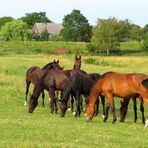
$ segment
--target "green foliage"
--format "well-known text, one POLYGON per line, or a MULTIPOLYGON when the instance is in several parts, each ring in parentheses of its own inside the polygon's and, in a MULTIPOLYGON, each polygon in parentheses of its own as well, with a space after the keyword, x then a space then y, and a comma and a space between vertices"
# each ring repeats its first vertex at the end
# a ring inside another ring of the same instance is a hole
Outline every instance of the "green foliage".
POLYGON ((130 24, 130 39, 133 40, 141 41, 143 35, 143 31, 141 27, 135 24, 130 24))
POLYGON ((107 19, 99 19, 97 24, 98 25, 93 28, 93 33, 92 42, 94 43, 98 50, 103 50, 107 51, 107 54, 110 50, 114 50, 118 48, 119 46, 120 35, 119 37, 120 30, 120 26, 117 19, 115 18, 108 18, 110 19, 105 20, 107 19))
MULTIPOLYGON (((27 36, 28 25, 22 21, 18 20, 14 20, 16 21, 9 22, 7 23, 1 28, 0 37, 2 41, 9 41, 13 40, 22 41, 26 40, 26 39, 28 35, 27 36)), ((31 34, 30 32, 29 34, 31 34)))
POLYGON ((95 53, 96 51, 96 46, 90 43, 89 42, 86 46, 86 50, 90 52, 91 53, 95 53))
POLYGON ((31 29, 35 23, 41 22, 45 23, 48 22, 52 22, 51 19, 50 21, 46 15, 46 12, 34 12, 32 13, 27 13, 25 14, 26 16, 19 18, 22 20, 27 23, 30 27, 31 29))
POLYGON ((147 32, 144 37, 143 45, 143 49, 146 50, 148 50, 148 32, 147 32))
POLYGON ((9 16, 10 17, 1 17, 0 20, 0 30, 1 28, 1 27, 7 23, 8 22, 10 22, 14 20, 14 18, 13 18, 9 16))
POLYGON ((87 19, 81 14, 79 10, 73 10, 71 14, 66 15, 63 20, 63 29, 61 30, 61 34, 64 40, 69 41, 83 41, 87 42, 90 41, 91 37, 91 28, 92 28, 89 24, 87 19))

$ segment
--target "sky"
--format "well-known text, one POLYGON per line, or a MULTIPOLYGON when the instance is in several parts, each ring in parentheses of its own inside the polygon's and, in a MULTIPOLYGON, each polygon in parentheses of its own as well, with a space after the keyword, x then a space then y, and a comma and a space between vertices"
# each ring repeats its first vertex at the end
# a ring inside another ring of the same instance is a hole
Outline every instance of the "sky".
POLYGON ((0 17, 9 16, 10 16, 16 19, 25 16, 25 13, 40 12, 46 12, 46 16, 52 21, 58 23, 62 23, 64 16, 71 13, 74 9, 80 10, 81 12, 87 19, 91 25, 96 25, 96 22, 98 18, 104 19, 108 19, 110 17, 115 17, 120 20, 123 20, 128 19, 133 23, 139 25, 143 28, 147 23, 148 25, 148 0, 1 0, 0 5, 0 17))

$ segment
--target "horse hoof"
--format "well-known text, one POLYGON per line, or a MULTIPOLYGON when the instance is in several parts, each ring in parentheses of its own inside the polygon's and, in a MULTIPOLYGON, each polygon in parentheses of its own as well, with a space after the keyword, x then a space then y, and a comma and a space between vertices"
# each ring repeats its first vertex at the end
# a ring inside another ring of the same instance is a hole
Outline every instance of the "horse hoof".
POLYGON ((112 122, 113 125, 116 121, 116 120, 115 118, 112 122))
POLYGON ((25 100, 24 106, 27 106, 27 102, 25 100))
POLYGON ((69 108, 66 110, 71 111, 71 109, 69 108))
POLYGON ((119 121, 123 123, 124 121, 125 120, 121 120, 119 121))
POLYGON ((92 122, 92 120, 88 117, 86 117, 86 122, 92 122))

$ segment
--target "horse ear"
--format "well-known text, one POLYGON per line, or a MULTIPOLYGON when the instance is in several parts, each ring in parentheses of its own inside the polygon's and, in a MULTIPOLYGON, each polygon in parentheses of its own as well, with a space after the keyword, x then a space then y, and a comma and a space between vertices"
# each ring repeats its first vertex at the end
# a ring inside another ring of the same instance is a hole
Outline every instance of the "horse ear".
POLYGON ((54 64, 56 62, 54 58, 54 64))
POLYGON ((57 63, 59 63, 59 60, 57 60, 57 63))
POLYGON ((142 85, 147 88, 148 88, 148 79, 146 79, 142 81, 142 85))

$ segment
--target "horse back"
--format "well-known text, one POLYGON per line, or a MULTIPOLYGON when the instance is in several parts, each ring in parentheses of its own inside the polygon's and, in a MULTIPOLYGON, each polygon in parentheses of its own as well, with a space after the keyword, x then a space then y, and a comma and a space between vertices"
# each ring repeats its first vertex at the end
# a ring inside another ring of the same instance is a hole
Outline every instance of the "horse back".
POLYGON ((40 78, 42 73, 40 68, 36 66, 32 66, 34 67, 31 67, 27 70, 26 75, 26 81, 30 81, 34 84, 36 84, 36 83, 39 79, 40 78))
POLYGON ((144 78, 147 77, 146 75, 138 73, 134 73, 124 74, 112 72, 107 72, 109 73, 106 73, 102 76, 100 80, 99 85, 100 86, 104 93, 108 93, 112 92, 112 95, 122 97, 128 96, 127 97, 137 93, 141 93, 141 83, 144 78))

